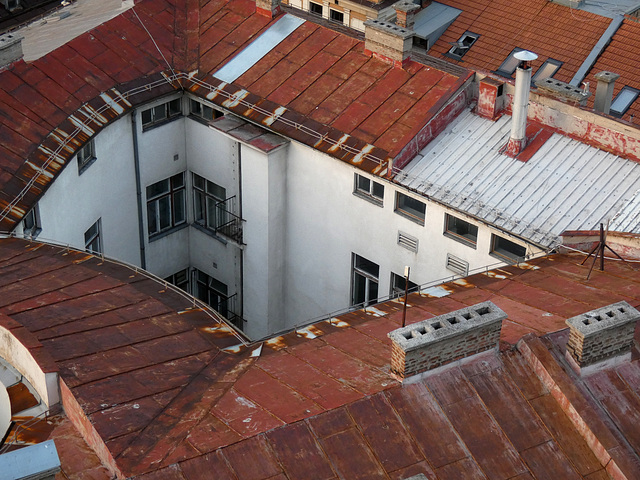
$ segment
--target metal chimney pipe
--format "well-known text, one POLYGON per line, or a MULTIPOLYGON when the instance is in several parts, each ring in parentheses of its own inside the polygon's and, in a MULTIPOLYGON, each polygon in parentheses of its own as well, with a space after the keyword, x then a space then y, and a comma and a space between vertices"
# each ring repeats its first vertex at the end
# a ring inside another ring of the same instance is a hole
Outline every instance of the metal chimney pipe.
POLYGON ((538 58, 537 54, 524 50, 513 55, 520 63, 516 69, 515 92, 512 109, 512 125, 510 138, 506 150, 507 155, 516 156, 526 147, 526 130, 529 99, 531 80, 532 74, 530 62, 538 58))

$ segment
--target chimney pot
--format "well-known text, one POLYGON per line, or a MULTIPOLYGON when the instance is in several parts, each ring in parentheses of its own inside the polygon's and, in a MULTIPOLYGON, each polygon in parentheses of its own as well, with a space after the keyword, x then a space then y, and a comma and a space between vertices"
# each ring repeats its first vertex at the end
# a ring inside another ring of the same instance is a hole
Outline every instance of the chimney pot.
POLYGON ((415 16, 416 12, 420 10, 421 7, 415 3, 409 0, 403 0, 393 5, 396 12, 396 24, 402 28, 413 29, 415 22, 415 16))
POLYGON ((595 75, 597 81, 596 94, 594 101, 594 110, 599 113, 609 114, 611 105, 615 82, 621 75, 607 71, 602 71, 595 75))

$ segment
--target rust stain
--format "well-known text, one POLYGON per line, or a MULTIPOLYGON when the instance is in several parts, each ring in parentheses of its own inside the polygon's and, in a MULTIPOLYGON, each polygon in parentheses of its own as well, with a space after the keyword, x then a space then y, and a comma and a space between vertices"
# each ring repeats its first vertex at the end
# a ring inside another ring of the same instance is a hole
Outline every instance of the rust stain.
POLYGON ((298 330, 297 329, 295 333, 299 336, 309 339, 313 339, 323 335, 325 333, 313 324, 309 326, 298 330))
POLYGON ((287 346, 283 336, 279 336, 273 338, 266 341, 265 341, 264 345, 276 351, 286 348, 287 346))
POLYGON ((467 288, 475 288, 475 285, 467 280, 463 278, 461 278, 451 282, 459 286, 461 286, 467 288))

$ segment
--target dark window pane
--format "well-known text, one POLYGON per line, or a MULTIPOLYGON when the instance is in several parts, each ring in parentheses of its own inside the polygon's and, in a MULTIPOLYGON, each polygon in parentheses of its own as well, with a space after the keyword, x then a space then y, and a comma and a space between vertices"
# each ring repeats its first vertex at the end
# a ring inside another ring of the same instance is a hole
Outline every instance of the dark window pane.
POLYGON ((157 202, 149 202, 147 206, 148 206, 147 217, 148 215, 148 234, 158 233, 157 214, 157 202))
POLYGON ((165 193, 169 192, 169 183, 168 179, 166 179, 146 187, 147 200, 149 199, 165 193))
POLYGON ((174 204, 173 206, 174 210, 174 225, 180 224, 186 221, 185 194, 185 190, 181 190, 174 193, 174 204))
POLYGON ((161 198, 157 201, 158 205, 158 209, 160 225, 159 226, 161 231, 170 227, 171 227, 171 196, 166 196, 161 198))

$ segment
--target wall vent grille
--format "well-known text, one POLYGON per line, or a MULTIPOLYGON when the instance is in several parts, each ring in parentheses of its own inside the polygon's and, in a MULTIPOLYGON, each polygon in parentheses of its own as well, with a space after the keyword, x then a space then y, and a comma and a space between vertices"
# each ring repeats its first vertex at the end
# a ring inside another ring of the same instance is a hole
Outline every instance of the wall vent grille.
POLYGON ((418 253, 418 244, 419 240, 418 239, 403 232, 399 231, 398 234, 397 243, 401 246, 413 252, 418 253))
POLYGON ((464 276, 468 275, 469 267, 469 263, 451 254, 447 254, 446 267, 447 269, 452 271, 460 275, 464 276))

